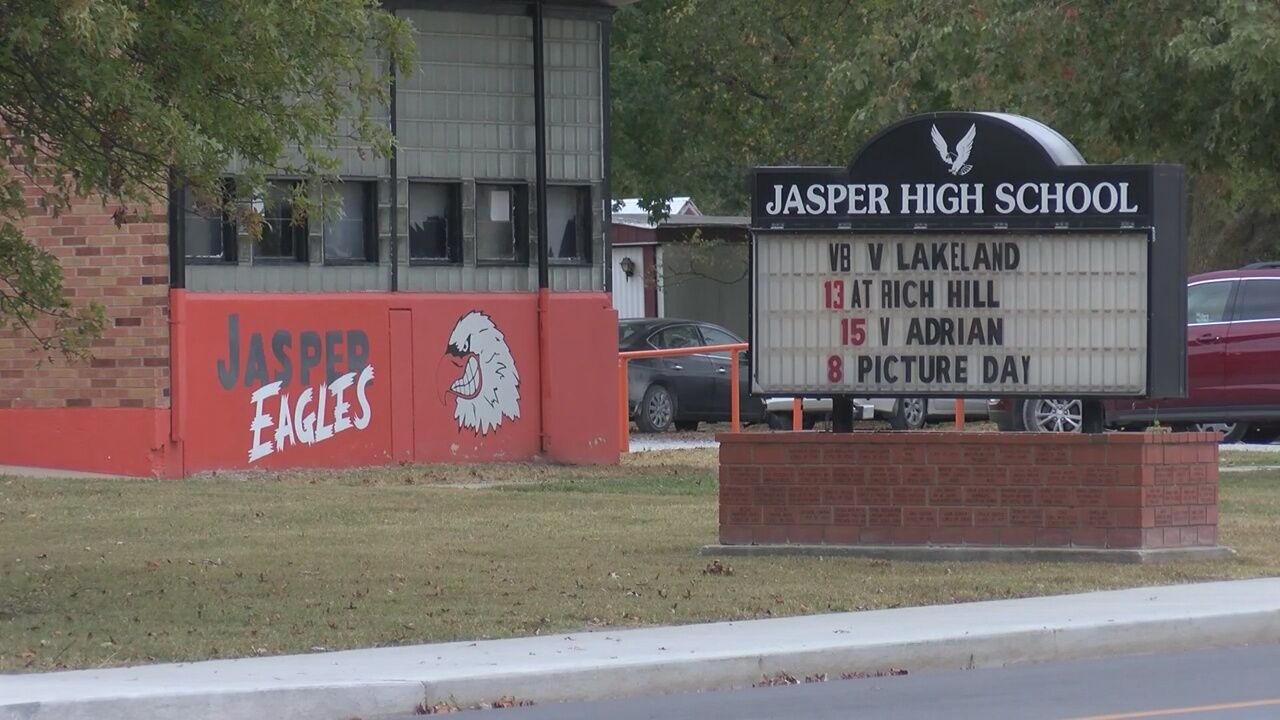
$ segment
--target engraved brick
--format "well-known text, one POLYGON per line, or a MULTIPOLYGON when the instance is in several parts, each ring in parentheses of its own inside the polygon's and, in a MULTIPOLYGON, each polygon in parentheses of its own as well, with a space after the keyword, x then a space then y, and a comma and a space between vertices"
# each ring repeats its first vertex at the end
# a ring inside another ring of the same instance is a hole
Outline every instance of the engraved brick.
POLYGON ((922 466, 918 465, 904 467, 900 469, 900 481, 905 485, 921 485, 925 486, 937 483, 937 468, 930 466, 922 466))
POLYGON ((974 525, 981 526, 1001 527, 1009 524, 1009 510, 1006 508, 979 508, 974 510, 974 525))
POLYGON ((884 506, 891 504, 891 489, 887 487, 871 486, 857 487, 857 499, 859 505, 872 506, 884 506))
POLYGON ((787 489, 786 502, 791 505, 818 505, 821 501, 821 491, 819 487, 815 486, 793 486, 787 489))
POLYGON ((1048 508, 1044 510, 1044 523, 1046 527, 1059 528, 1068 528, 1077 526, 1077 510, 1070 508, 1048 508))
POLYGON ((892 503, 896 505, 905 506, 922 506, 927 504, 927 490, 925 487, 913 486, 900 486, 892 489, 892 503))
POLYGON ((963 488, 950 486, 936 486, 928 489, 928 503, 933 506, 961 505, 964 501, 963 494, 963 488))
POLYGON ((973 475, 972 468, 965 466, 939 466, 937 469, 937 484, 942 485, 952 485, 959 486, 968 485, 973 482, 973 475))
POLYGON ((1006 487, 999 490, 999 503, 1003 506, 1029 506, 1034 504, 1035 490, 1027 487, 1006 487))
POLYGON ((1036 508, 1030 508, 1016 507, 1010 509, 1010 526, 1029 526, 1038 527, 1043 525, 1043 510, 1036 508))
POLYGON ((1074 488, 1066 487, 1043 487, 1038 490, 1038 504, 1042 506, 1051 507, 1063 507, 1074 506, 1075 502, 1075 493, 1074 488))
POLYGON ((835 507, 833 510, 833 520, 836 524, 852 526, 863 526, 867 524, 868 513, 866 507, 835 507))
POLYGON ((836 486, 829 486, 822 489, 822 498, 821 503, 829 505, 852 505, 856 504, 856 491, 854 487, 836 486))
POLYGON ((895 467, 878 466, 867 468, 867 484, 874 485, 887 486, 896 484, 899 479, 899 468, 895 467))
POLYGON ((902 508, 878 507, 871 507, 869 510, 869 525, 877 527, 894 526, 899 526, 902 522, 902 508))
POLYGON ((810 506, 806 507, 796 507, 797 523, 804 525, 822 525, 831 524, 833 520, 833 510, 829 507, 810 506))
POLYGON ((938 510, 933 508, 907 507, 902 510, 902 521, 905 526, 927 526, 931 527, 937 524, 938 520, 938 510))

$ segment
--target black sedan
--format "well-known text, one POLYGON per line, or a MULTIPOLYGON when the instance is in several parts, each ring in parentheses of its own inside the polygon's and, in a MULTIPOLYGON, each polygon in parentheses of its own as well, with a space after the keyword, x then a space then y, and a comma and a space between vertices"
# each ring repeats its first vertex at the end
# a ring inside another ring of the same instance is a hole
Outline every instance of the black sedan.
MULTIPOLYGON (((662 432, 674 427, 679 430, 696 430, 700 422, 722 422, 730 420, 730 353, 718 352, 632 360, 628 362, 629 412, 642 432, 662 432)), ((621 352, 638 350, 690 348, 745 342, 723 327, 699 321, 647 318, 623 320, 619 324, 619 348, 621 352)), ((739 353, 740 373, 740 417, 743 422, 759 422, 765 418, 764 404, 760 399, 751 397, 746 352, 739 353)))

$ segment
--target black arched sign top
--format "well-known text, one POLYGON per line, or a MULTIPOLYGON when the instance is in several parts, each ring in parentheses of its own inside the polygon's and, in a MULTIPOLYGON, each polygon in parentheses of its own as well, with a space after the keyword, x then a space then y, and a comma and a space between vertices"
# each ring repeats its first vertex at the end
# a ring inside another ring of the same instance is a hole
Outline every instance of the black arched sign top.
POLYGON ((753 226, 764 229, 877 228, 1062 228, 1151 227, 1154 223, 1162 176, 1181 187, 1182 169, 1174 165, 1089 165, 1071 142, 1041 122, 1015 115, 979 112, 940 112, 909 117, 877 133, 857 152, 848 167, 758 167, 753 174, 753 226))

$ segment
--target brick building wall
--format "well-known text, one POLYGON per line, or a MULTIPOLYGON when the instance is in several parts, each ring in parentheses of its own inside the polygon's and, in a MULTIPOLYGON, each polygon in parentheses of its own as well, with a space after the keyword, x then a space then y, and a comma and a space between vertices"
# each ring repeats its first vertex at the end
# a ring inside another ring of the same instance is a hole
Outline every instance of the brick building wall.
POLYGON ((721 435, 719 508, 721 544, 928 545, 1010 547, 1068 547, 1106 549, 1148 549, 1213 546, 1217 545, 1218 505, 1217 435, 1209 433, 1115 433, 1101 434, 908 432, 904 433, 790 433, 721 435))
POLYGON ((167 408, 169 404, 169 362, 167 221, 161 211, 117 227, 112 215, 115 208, 93 198, 76 202, 72 208, 56 217, 39 203, 43 192, 30 183, 25 194, 29 215, 20 223, 26 237, 58 258, 63 270, 67 296, 76 305, 97 301, 107 309, 103 335, 91 345, 92 360, 73 363, 60 356, 48 357, 39 353, 27 332, 0 329, 0 408, 167 408))

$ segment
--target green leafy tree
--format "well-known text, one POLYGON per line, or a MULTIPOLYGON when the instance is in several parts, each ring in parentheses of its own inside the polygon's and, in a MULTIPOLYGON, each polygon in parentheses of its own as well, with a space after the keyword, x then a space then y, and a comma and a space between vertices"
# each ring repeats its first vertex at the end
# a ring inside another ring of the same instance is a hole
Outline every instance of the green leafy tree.
MULTIPOLYGON (((124 223, 134 211, 166 197, 172 181, 208 202, 222 203, 222 178, 233 167, 246 194, 260 190, 268 173, 293 173, 309 180, 297 197, 301 214, 323 203, 325 185, 336 177, 335 147, 341 144, 384 155, 391 151, 391 137, 380 115, 388 98, 387 67, 406 70, 412 42, 406 24, 382 10, 378 0, 220 0, 213 2, 161 0, 0 0, 0 137, 10 163, 0 163, 0 325, 28 329, 42 350, 83 357, 103 324, 100 306, 74 307, 65 297, 57 260, 22 236, 22 221, 29 208, 23 187, 41 187, 40 201, 52 214, 64 211, 75 201, 97 196, 124 223)), ((238 210, 253 215, 251 204, 238 210)))
POLYGON ((1108 0, 900 0, 830 2, 823 0, 647 0, 620 11, 614 32, 614 182, 620 193, 651 198, 690 193, 711 210, 740 212, 746 209, 745 172, 758 164, 844 164, 873 131, 905 115, 932 110, 996 110, 1036 117, 1065 133, 1092 162, 1180 162, 1190 169, 1193 190, 1192 261, 1198 266, 1231 264, 1280 252, 1280 112, 1280 4, 1255 0, 1155 0, 1119 3, 1108 0))

